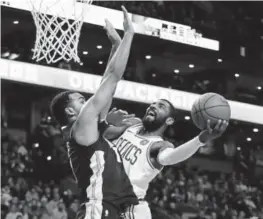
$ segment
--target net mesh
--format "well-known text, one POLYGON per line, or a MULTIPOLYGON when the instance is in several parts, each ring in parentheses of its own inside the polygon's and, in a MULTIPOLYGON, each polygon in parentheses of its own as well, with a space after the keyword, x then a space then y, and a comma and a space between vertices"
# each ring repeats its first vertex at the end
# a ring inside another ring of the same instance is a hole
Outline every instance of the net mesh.
POLYGON ((88 7, 92 2, 92 0, 79 1, 73 0, 67 0, 65 3, 65 0, 30 0, 32 7, 32 13, 34 20, 36 28, 36 38, 34 47, 33 51, 33 55, 32 59, 38 62, 45 59, 47 63, 55 63, 61 60, 69 61, 73 59, 76 62, 80 62, 80 58, 78 56, 78 46, 81 28, 82 26, 84 17, 88 9, 88 7))

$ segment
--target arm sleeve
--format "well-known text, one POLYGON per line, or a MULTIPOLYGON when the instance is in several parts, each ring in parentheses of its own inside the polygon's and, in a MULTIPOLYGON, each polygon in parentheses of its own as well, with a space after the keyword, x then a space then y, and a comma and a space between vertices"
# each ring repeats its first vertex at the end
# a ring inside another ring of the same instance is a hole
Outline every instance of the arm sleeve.
POLYGON ((202 146, 204 146, 204 144, 199 141, 199 137, 198 136, 176 148, 165 148, 165 149, 160 151, 157 158, 158 163, 165 166, 166 165, 173 165, 183 161, 187 159, 196 153, 197 150, 202 146))

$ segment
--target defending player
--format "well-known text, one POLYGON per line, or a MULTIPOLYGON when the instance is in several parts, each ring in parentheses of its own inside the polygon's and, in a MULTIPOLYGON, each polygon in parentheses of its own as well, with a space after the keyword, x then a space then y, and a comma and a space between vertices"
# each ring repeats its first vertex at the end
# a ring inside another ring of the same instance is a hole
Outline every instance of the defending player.
POLYGON ((128 128, 114 143, 116 146, 122 157, 126 173, 129 177, 139 201, 139 205, 132 206, 126 210, 126 217, 132 219, 151 219, 151 211, 146 201, 144 200, 149 184, 163 168, 163 166, 176 164, 187 159, 191 156, 202 146, 206 144, 206 142, 219 137, 226 129, 229 124, 225 121, 219 121, 214 129, 211 129, 209 120, 207 123, 207 129, 201 132, 197 137, 176 148, 174 148, 172 144, 163 140, 163 135, 166 129, 174 123, 176 115, 176 111, 173 105, 167 100, 162 99, 151 104, 147 110, 142 122, 128 128))
POLYGON ((68 151, 71 167, 77 181, 79 187, 86 190, 87 198, 84 208, 79 211, 77 217, 87 219, 101 219, 106 217, 109 219, 116 219, 120 217, 119 212, 126 205, 137 204, 138 200, 123 167, 119 154, 112 144, 103 137, 105 126, 99 121, 99 115, 106 106, 109 100, 113 98, 113 94, 118 83, 121 79, 125 69, 128 59, 131 45, 134 34, 134 31, 126 10, 123 6, 124 20, 124 28, 125 34, 116 52, 111 59, 107 66, 103 80, 100 86, 93 96, 87 102, 81 94, 73 91, 68 91, 60 93, 54 98, 51 104, 51 110, 55 118, 63 127, 63 133, 64 137, 67 142, 68 151))

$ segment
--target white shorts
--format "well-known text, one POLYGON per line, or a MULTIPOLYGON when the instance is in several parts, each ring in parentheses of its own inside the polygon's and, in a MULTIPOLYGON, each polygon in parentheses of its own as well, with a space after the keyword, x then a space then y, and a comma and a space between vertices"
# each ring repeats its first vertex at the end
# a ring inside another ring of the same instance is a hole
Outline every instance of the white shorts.
POLYGON ((125 212, 125 219, 152 219, 151 211, 147 202, 145 201, 139 201, 139 204, 137 205, 133 205, 127 208, 125 212))

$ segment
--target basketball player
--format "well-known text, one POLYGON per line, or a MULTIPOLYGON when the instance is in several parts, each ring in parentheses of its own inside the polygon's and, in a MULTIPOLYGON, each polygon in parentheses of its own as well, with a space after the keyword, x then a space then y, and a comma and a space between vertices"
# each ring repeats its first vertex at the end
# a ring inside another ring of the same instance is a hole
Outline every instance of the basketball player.
POLYGON ((196 137, 175 149, 170 142, 164 140, 163 136, 166 129, 170 126, 174 124, 176 115, 176 110, 170 102, 164 99, 162 99, 151 104, 148 108, 141 122, 128 128, 119 138, 113 141, 117 148, 122 158, 126 173, 129 177, 134 189, 134 191, 139 200, 139 204, 126 209, 125 216, 130 219, 151 219, 151 211, 146 201, 144 200, 149 184, 156 176, 160 172, 164 166, 171 165, 184 161, 194 154, 198 149, 206 144, 206 142, 219 137, 226 129, 228 125, 228 121, 219 121, 213 130, 210 126, 210 121, 207 121, 207 129, 203 131, 196 137))
POLYGON ((127 205, 134 205, 138 204, 138 200, 135 194, 125 171, 118 152, 109 141, 102 136, 105 129, 105 124, 100 122, 99 117, 101 113, 113 96, 117 83, 121 80, 127 63, 134 34, 134 31, 126 9, 122 7, 124 15, 124 36, 117 50, 111 59, 108 64, 101 84, 96 92, 88 101, 79 93, 72 91, 66 91, 59 94, 52 100, 51 109, 53 115, 63 128, 63 133, 64 137, 67 142, 68 151, 71 167, 79 187, 86 190, 86 202, 77 214, 77 219, 100 219, 104 218, 111 219, 116 219, 120 218, 120 210, 127 205))

